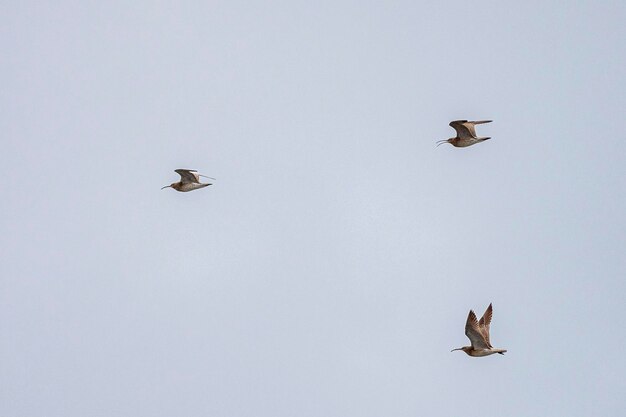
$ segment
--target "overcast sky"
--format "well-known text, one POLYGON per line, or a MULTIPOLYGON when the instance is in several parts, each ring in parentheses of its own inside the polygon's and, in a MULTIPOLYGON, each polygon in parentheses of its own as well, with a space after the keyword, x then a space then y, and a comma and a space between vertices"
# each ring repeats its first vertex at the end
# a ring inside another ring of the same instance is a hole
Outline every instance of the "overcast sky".
POLYGON ((626 154, 623 122, 626 114, 626 2, 590 2, 230 1, 202 2, 5 1, 0 11, 0 125, 2 150, 0 154, 0 415, 10 417, 136 417, 569 416, 623 416, 626 411, 626 154), (509 353, 476 359, 451 349, 469 344, 463 329, 469 308, 480 316, 491 301, 494 307, 490 341, 509 353), (453 119, 494 119, 476 131, 492 140, 469 148, 435 147, 435 141, 455 136, 448 124, 453 119), (179 180, 175 168, 191 168, 218 179, 213 186, 189 193, 159 188, 179 180))

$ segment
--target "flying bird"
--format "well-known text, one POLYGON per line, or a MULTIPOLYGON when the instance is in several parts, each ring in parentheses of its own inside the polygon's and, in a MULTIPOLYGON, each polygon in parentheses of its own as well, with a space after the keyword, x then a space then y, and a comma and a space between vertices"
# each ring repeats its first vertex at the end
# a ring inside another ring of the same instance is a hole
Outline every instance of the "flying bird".
POLYGON ((209 183, 200 183, 200 177, 208 178, 215 180, 214 178, 205 176, 197 173, 198 172, 194 170, 182 169, 177 169, 174 171, 182 177, 180 181, 167 186, 160 188, 163 189, 170 187, 180 192, 186 192, 206 187, 213 184, 209 183))
POLYGON ((508 350, 494 348, 490 343, 489 328, 492 317, 492 304, 490 304, 480 320, 478 321, 474 312, 470 309, 465 328, 465 333, 471 342, 471 346, 466 346, 452 350, 452 351, 461 350, 470 356, 477 357, 487 356, 495 353, 504 354, 508 350))
POLYGON ((476 137, 475 125, 489 123, 493 120, 474 121, 462 120, 451 121, 449 125, 456 130, 457 136, 446 140, 441 140, 437 142, 437 146, 438 146, 444 143, 449 143, 456 147, 467 147, 484 141, 490 139, 490 137, 476 137))

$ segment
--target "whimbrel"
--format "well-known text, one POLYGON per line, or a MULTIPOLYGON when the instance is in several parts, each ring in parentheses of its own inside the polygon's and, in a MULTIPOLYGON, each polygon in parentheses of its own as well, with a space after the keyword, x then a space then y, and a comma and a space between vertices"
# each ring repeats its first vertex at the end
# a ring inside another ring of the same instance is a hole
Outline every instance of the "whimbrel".
POLYGON ((466 346, 452 350, 452 351, 461 350, 470 356, 477 357, 487 356, 495 353, 504 354, 508 350, 494 348, 490 343, 489 328, 492 317, 492 304, 490 304, 480 320, 478 322, 474 312, 470 309, 465 328, 465 333, 471 342, 471 346, 466 346))
POLYGON ((182 169, 177 169, 174 171, 182 177, 180 181, 161 188, 164 189, 170 187, 180 192, 186 192, 198 189, 212 185, 211 183, 200 183, 200 177, 208 178, 215 180, 214 178, 205 176, 197 173, 198 172, 194 170, 182 169))
POLYGON ((437 142, 437 146, 438 146, 444 143, 449 143, 456 147, 467 147, 484 141, 490 139, 490 137, 476 137, 475 125, 493 122, 491 120, 475 121, 461 120, 451 121, 449 125, 455 129, 457 136, 446 140, 441 140, 437 142))

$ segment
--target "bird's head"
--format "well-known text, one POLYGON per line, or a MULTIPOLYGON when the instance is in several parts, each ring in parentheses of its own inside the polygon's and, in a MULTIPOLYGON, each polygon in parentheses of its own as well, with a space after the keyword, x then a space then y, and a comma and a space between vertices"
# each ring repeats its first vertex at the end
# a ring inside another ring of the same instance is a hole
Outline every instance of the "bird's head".
POLYGON ((451 350, 451 352, 459 350, 461 350, 468 354, 469 354, 469 351, 473 348, 470 346, 465 346, 463 347, 462 347, 451 350))

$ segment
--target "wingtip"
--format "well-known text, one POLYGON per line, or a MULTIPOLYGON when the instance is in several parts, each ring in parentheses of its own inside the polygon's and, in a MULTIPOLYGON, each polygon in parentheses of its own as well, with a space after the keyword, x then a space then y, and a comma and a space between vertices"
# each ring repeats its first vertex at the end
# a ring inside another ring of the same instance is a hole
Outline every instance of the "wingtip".
POLYGON ((477 317, 474 311, 472 310, 470 310, 468 314, 467 321, 470 322, 478 322, 477 317))

